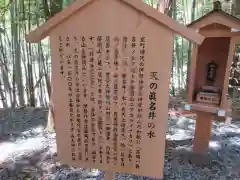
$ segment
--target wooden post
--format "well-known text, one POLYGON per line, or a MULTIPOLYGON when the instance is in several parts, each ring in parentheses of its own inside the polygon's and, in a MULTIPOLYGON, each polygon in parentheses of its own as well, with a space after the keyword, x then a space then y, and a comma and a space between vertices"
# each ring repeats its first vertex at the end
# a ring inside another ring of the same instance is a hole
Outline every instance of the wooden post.
POLYGON ((111 172, 105 172, 104 175, 104 180, 114 180, 115 178, 115 173, 111 172))
POLYGON ((203 112, 197 112, 197 117, 196 121, 195 134, 193 142, 193 152, 200 154, 205 154, 208 150, 209 144, 211 137, 211 132, 213 116, 212 114, 203 112))

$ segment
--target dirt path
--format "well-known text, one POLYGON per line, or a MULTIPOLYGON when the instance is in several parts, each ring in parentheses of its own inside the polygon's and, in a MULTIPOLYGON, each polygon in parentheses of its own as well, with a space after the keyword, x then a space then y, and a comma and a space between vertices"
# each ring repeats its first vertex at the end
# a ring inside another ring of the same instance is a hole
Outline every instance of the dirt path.
MULTIPOLYGON (((204 161, 204 164, 197 164, 192 160, 197 157, 190 152, 194 130, 194 121, 181 118, 180 119, 172 118, 169 122, 169 129, 167 135, 167 149, 165 157, 165 180, 205 180, 209 179, 214 180, 240 180, 240 126, 236 124, 227 125, 216 123, 213 126, 213 135, 208 156, 199 158, 204 161)), ((103 173, 97 170, 76 169, 62 164, 56 160, 56 149, 55 134, 46 133, 43 128, 39 127, 28 131, 27 131, 17 136, 13 136, 0 142, 0 180, 15 180, 17 177, 26 180, 62 180, 103 179, 103 173)), ((150 178, 139 177, 130 175, 116 174, 116 179, 133 179, 144 180, 150 178)))

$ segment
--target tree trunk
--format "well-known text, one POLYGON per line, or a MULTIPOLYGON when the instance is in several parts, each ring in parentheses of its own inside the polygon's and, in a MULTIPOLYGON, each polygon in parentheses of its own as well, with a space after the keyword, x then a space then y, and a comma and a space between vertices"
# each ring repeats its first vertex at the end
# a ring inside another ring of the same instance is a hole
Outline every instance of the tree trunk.
POLYGON ((172 4, 174 4, 174 2, 172 2, 177 0, 158 0, 157 6, 158 10, 158 11, 171 17, 172 17, 172 4))
POLYGON ((53 16, 62 10, 63 0, 50 0, 50 12, 51 18, 53 16))
POLYGON ((54 132, 55 128, 55 124, 54 111, 54 105, 52 101, 51 97, 50 95, 49 106, 48 117, 47 126, 47 130, 50 132, 54 132))
MULTIPOLYGON (((186 86, 186 90, 188 90, 187 88, 189 87, 187 87, 189 80, 190 73, 191 59, 192 54, 191 52, 192 44, 189 40, 188 55, 187 70, 187 79, 186 86)), ((195 19, 195 14, 196 4, 196 0, 193 0, 192 3, 192 8, 191 17, 191 21, 194 21, 195 19)))
MULTIPOLYGON (((15 58, 15 76, 17 88, 17 92, 19 103, 19 104, 22 108, 25 104, 24 97, 24 91, 22 79, 22 75, 21 60, 20 42, 20 26, 18 23, 14 22, 14 34, 13 32, 14 40, 15 58)), ((14 3, 14 15, 15 21, 18 20, 19 16, 18 8, 18 4, 16 3, 14 3)))
POLYGON ((233 0, 232 10, 232 14, 238 16, 240 15, 240 4, 239 0, 233 0))
POLYGON ((32 64, 28 63, 28 69, 29 77, 28 75, 29 80, 28 78, 29 88, 29 95, 30 103, 29 101, 30 107, 35 107, 35 97, 34 88, 33 75, 32 64))
POLYGON ((3 88, 2 90, 2 85, 3 85, 1 81, 0 83, 0 95, 3 107, 3 108, 7 108, 8 106, 6 101, 6 97, 4 95, 3 88))

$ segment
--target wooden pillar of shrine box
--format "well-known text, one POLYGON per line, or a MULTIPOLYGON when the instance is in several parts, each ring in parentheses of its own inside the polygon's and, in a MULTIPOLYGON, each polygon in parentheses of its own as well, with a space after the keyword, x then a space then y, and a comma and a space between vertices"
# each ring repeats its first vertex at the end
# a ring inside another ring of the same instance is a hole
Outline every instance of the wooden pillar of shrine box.
POLYGON ((219 119, 231 116, 231 109, 228 97, 228 90, 230 70, 235 48, 236 40, 240 35, 240 32, 233 32, 232 29, 240 29, 240 20, 237 18, 228 14, 221 10, 221 4, 217 1, 214 5, 214 9, 210 12, 188 25, 188 27, 194 29, 202 35, 206 37, 202 44, 198 46, 193 44, 191 68, 189 73, 188 92, 188 103, 185 107, 185 110, 196 112, 198 116, 196 122, 196 128, 194 140, 194 151, 202 153, 207 151, 211 135, 211 130, 212 120, 219 119))
MULTIPOLYGON (((177 33, 185 37, 194 43, 201 44, 204 38, 193 30, 182 25, 139 0, 78 0, 54 16, 27 36, 28 42, 37 42, 50 35, 52 66, 52 100, 54 108, 57 147, 59 159, 64 163, 77 167, 88 167, 100 169, 108 172, 121 172, 158 178, 162 178, 163 174, 166 132, 168 117, 169 84, 171 71, 174 34, 177 33)), ((111 173, 104 177, 113 178, 111 173)))

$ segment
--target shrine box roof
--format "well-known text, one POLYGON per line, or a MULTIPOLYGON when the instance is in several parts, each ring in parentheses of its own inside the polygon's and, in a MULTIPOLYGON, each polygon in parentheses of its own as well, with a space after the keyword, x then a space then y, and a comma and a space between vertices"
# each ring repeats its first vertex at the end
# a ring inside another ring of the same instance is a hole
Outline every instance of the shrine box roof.
MULTIPOLYGON (((42 25, 27 35, 26 38, 28 42, 37 42, 43 39, 48 36, 55 34, 60 25, 62 30, 70 32, 69 31, 71 23, 72 29, 77 28, 84 28, 87 22, 88 24, 95 23, 96 25, 91 27, 101 29, 100 33, 106 33, 110 34, 114 32, 123 33, 121 30, 124 28, 128 30, 127 32, 132 31, 132 34, 136 33, 136 29, 142 26, 142 21, 146 21, 146 17, 152 24, 156 24, 164 28, 173 33, 176 33, 195 43, 200 44, 204 41, 204 37, 197 33, 192 29, 188 28, 165 15, 159 12, 155 9, 142 2, 141 0, 78 0, 73 3, 62 11, 55 15, 42 25), (119 17, 126 16, 124 9, 129 8, 135 11, 138 16, 139 24, 138 24, 130 18, 126 17, 124 21, 120 21, 119 17), (135 30, 130 28, 130 24, 134 24, 132 23, 136 24, 135 30), (83 15, 86 20, 83 21, 83 15), (122 29, 118 28, 122 25, 122 29)), ((91 33, 90 25, 87 25, 89 30, 85 32, 91 33)), ((165 36, 160 31, 159 35, 165 36)), ((146 28, 146 31, 152 31, 150 30, 146 28)))
POLYGON ((199 29, 207 27, 209 27, 212 25, 218 25, 219 28, 227 27, 228 28, 231 30, 234 29, 240 29, 240 19, 230 14, 225 12, 221 9, 213 9, 213 10, 196 20, 187 25, 187 27, 198 30, 199 29))

